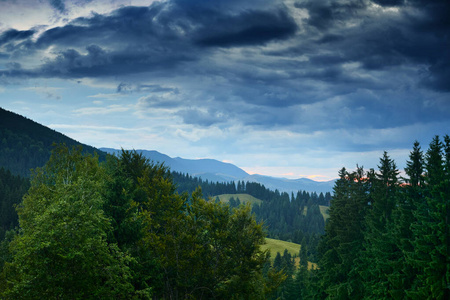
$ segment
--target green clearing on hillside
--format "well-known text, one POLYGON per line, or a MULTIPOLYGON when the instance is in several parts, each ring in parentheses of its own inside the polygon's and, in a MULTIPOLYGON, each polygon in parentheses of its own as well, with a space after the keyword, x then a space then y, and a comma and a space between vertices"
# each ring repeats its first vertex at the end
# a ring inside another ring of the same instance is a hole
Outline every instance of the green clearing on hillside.
MULTIPOLYGON (((299 265, 299 262, 300 258, 298 257, 301 246, 300 244, 289 242, 274 239, 268 238, 266 238, 266 244, 260 246, 263 251, 267 249, 269 249, 271 255, 271 260, 272 264, 278 251, 282 256, 285 250, 286 248, 291 255, 291 256, 295 256, 294 261, 295 259, 295 265, 298 269, 299 265)), ((317 268, 317 264, 308 261, 308 269, 317 268)))
POLYGON ((222 194, 211 198, 216 199, 216 197, 219 197, 220 201, 226 203, 228 203, 231 198, 232 196, 236 201, 238 197, 241 203, 241 204, 248 203, 249 203, 252 205, 256 203, 257 204, 261 204, 262 200, 256 198, 248 194, 222 194))
POLYGON ((271 259, 273 260, 278 252, 280 252, 280 254, 283 254, 284 250, 287 249, 289 253, 293 256, 298 256, 301 246, 300 244, 289 242, 279 240, 268 238, 266 238, 266 244, 265 244, 261 246, 262 250, 264 250, 268 249, 271 253, 271 259))
MULTIPOLYGON (((330 206, 327 206, 319 205, 319 208, 322 215, 324 219, 325 222, 329 217, 328 211, 329 207, 330 206)), ((307 207, 305 207, 303 211, 303 215, 305 215, 306 217, 307 211, 307 207)))
POLYGON ((325 221, 329 218, 328 209, 329 211, 329 206, 324 206, 320 205, 320 207, 319 205, 320 211, 324 218, 324 222, 325 221))

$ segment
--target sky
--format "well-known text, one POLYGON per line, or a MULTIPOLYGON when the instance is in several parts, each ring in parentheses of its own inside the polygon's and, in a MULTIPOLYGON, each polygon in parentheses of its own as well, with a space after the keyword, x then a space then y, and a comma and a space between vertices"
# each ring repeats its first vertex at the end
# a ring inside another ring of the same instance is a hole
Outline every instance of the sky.
POLYGON ((290 178, 305 177, 320 181, 334 179, 343 166, 352 171, 357 165, 375 169, 386 150, 401 171, 416 139, 425 151, 435 135, 450 135, 450 0, 185 0, 150 1, 138 0, 0 0, 0 106, 65 134, 83 143, 98 147, 156 150, 172 157, 194 158, 210 158, 232 163, 251 173, 290 178))

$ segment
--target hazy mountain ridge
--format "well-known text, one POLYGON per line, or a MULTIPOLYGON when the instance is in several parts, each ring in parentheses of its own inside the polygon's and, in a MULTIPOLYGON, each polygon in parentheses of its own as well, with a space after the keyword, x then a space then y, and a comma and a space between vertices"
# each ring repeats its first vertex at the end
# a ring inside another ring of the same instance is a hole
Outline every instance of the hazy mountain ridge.
MULTIPOLYGON (((321 193, 332 192, 334 181, 319 182, 307 178, 291 179, 274 177, 255 174, 251 175, 233 164, 222 162, 212 159, 186 159, 178 157, 174 158, 154 150, 135 150, 147 158, 156 162, 163 163, 173 171, 193 175, 191 176, 200 177, 204 180, 223 182, 236 181, 240 180, 252 182, 256 182, 262 184, 267 188, 273 190, 277 189, 281 192, 297 192, 298 190, 321 193)), ((111 154, 118 154, 121 150, 109 148, 100 148, 100 150, 111 154)))
POLYGON ((328 192, 332 192, 335 182, 335 180, 321 182, 312 180, 307 178, 290 179, 274 177, 256 174, 247 176, 244 180, 245 181, 255 182, 263 184, 267 188, 273 190, 278 189, 279 191, 294 192, 300 190, 310 192, 324 193, 328 192))

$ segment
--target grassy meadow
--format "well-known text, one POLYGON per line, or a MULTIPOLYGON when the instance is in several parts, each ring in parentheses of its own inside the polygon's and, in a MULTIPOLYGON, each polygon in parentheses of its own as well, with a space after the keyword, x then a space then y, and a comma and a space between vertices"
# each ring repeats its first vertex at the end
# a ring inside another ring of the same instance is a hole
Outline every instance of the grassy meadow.
POLYGON ((211 198, 216 199, 214 198, 219 197, 220 201, 226 203, 228 203, 232 196, 235 200, 237 200, 238 197, 241 203, 241 204, 248 203, 249 203, 252 205, 256 203, 257 204, 261 204, 262 200, 256 198, 248 194, 221 194, 223 195, 218 195, 211 198))
MULTIPOLYGON (((300 244, 289 242, 274 239, 268 238, 266 238, 266 244, 265 244, 261 246, 262 250, 264 250, 269 249, 269 250, 271 254, 271 261, 273 262, 278 251, 282 255, 285 249, 287 249, 290 254, 294 257, 295 256, 294 261, 295 259, 295 265, 298 269, 300 259, 299 258, 299 253, 301 246, 300 244)), ((308 261, 308 269, 312 269, 317 267, 317 265, 308 261)))

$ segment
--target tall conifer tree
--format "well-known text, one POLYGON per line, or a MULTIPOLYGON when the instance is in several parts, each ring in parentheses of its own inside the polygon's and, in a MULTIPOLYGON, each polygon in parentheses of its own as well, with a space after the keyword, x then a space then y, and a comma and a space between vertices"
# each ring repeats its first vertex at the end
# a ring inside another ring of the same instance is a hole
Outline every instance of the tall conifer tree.
POLYGON ((362 251, 364 226, 364 220, 369 200, 367 196, 370 185, 366 173, 362 167, 357 167, 356 171, 349 173, 343 168, 339 173, 340 178, 336 183, 329 213, 330 217, 326 225, 325 234, 319 246, 320 257, 319 264, 319 273, 320 279, 318 283, 319 290, 316 298, 325 298, 354 299, 361 298, 362 294, 361 288, 362 284, 358 274, 351 271, 357 258, 361 255, 362 251))
POLYGON ((419 203, 424 201, 423 193, 424 181, 424 159, 419 142, 416 141, 410 154, 409 159, 406 164, 405 172, 408 177, 404 179, 406 184, 400 191, 397 204, 393 211, 393 224, 390 230, 392 236, 401 252, 401 255, 399 255, 390 262, 392 272, 387 275, 390 283, 390 296, 395 299, 404 299, 406 293, 412 289, 415 284, 415 279, 418 271, 413 265, 408 262, 408 257, 413 257, 414 253, 414 245, 413 247, 414 236, 410 225, 417 222, 415 212, 419 203))
MULTIPOLYGON (((425 165, 426 174, 425 179, 425 201, 418 203, 417 210, 415 211, 416 223, 412 224, 412 228, 414 236, 414 254, 410 257, 409 261, 418 271, 416 284, 408 294, 410 297, 418 299, 448 299, 450 286, 449 287, 450 277, 449 246, 448 229, 449 225, 450 187, 450 179, 446 171, 447 160, 443 152, 447 152, 447 144, 444 146, 437 135, 433 139, 426 154, 425 165)), ((448 140, 447 136, 444 140, 448 140)))
POLYGON ((398 185, 398 176, 399 172, 394 161, 388 155, 385 150, 382 158, 380 158, 379 173, 375 173, 372 179, 373 184, 370 209, 366 218, 365 245, 365 251, 362 256, 360 263, 362 267, 359 273, 363 274, 365 291, 364 292, 366 296, 379 299, 388 297, 391 286, 387 278, 388 275, 394 272, 390 262, 397 259, 401 254, 391 233, 392 223, 392 211, 396 205, 398 185))

